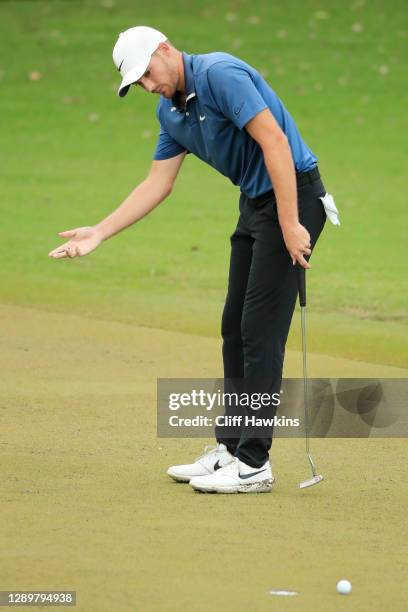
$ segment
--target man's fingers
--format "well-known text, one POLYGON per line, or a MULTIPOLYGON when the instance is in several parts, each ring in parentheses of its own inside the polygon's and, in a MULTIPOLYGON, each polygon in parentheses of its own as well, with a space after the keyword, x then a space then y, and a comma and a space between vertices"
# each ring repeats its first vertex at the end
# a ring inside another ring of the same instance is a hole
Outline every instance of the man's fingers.
POLYGON ((312 267, 304 257, 302 251, 299 250, 296 254, 296 252, 290 253, 291 258, 293 267, 298 262, 300 265, 306 269, 310 269, 312 267))
POLYGON ((48 254, 51 257, 55 258, 59 258, 68 257, 73 258, 77 256, 81 256, 81 254, 79 246, 69 242, 55 249, 48 254))
POLYGON ((310 269, 311 267, 311 266, 303 256, 300 252, 297 256, 297 260, 302 267, 306 269, 310 269))
POLYGON ((75 228, 74 230, 70 230, 59 232, 58 231, 58 235, 66 237, 71 237, 75 236, 76 232, 75 228))
POLYGON ((70 245, 70 241, 67 242, 57 247, 51 251, 50 251, 48 255, 51 256, 55 256, 53 255, 58 254, 65 251, 68 245, 70 245))
MULTIPOLYGON (((306 248, 299 249, 298 253, 295 253, 295 260, 297 260, 299 256, 306 255, 311 255, 311 251, 310 249, 305 247, 306 248)), ((293 265, 295 265, 296 261, 295 262, 293 256, 291 256, 293 265)))
POLYGON ((63 245, 53 250, 48 253, 48 256, 52 257, 56 256, 56 255, 61 253, 65 253, 65 246, 63 245))
POLYGON ((70 246, 66 248, 68 255, 72 258, 79 256, 81 256, 81 252, 79 246, 75 244, 71 244, 70 246))
POLYGON ((58 251, 52 254, 50 254, 48 255, 54 258, 65 258, 67 255, 65 251, 65 250, 63 251, 58 251))
POLYGON ((291 256, 292 264, 294 267, 298 261, 302 266, 303 267, 307 268, 311 268, 310 264, 309 264, 303 256, 303 252, 304 253, 309 256, 311 252, 310 249, 304 249, 302 253, 302 250, 297 253, 292 253, 291 256))

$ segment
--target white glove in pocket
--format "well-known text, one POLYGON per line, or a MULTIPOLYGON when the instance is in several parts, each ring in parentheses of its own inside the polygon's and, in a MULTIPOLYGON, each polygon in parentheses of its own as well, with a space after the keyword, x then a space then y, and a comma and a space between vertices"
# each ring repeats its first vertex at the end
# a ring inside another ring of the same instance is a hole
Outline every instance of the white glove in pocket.
POLYGON ((339 214, 332 195, 327 193, 319 198, 322 202, 327 216, 331 223, 335 225, 340 225, 338 214, 339 214))

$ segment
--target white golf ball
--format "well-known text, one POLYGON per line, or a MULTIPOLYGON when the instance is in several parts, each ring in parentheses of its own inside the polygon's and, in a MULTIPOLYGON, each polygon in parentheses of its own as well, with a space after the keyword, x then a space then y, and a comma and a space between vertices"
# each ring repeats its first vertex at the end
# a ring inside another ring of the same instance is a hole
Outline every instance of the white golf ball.
POLYGON ((350 581, 349 581, 345 579, 341 579, 337 584, 337 591, 339 594, 346 595, 350 594, 352 589, 352 585, 351 585, 350 581))

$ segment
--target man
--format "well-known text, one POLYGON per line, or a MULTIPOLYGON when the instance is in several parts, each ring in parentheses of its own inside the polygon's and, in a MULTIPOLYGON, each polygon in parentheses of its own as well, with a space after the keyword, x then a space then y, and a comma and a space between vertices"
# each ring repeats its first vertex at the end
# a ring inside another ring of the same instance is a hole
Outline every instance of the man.
MULTIPOLYGON (((297 295, 297 277, 294 265, 310 268, 308 259, 325 223, 326 213, 320 198, 325 192, 317 167, 317 159, 302 139, 292 118, 277 95, 254 68, 237 58, 221 52, 198 55, 190 55, 175 48, 163 33, 141 25, 121 33, 113 51, 113 60, 122 77, 118 95, 124 97, 132 84, 161 97, 157 109, 160 133, 149 174, 114 212, 95 226, 59 232, 70 240, 49 253, 54 258, 82 256, 92 251, 101 243, 142 218, 169 195, 186 154, 191 152, 218 170, 240 188, 240 215, 237 227, 231 238, 231 255, 228 290, 222 321, 224 375, 226 384, 250 394, 261 391, 272 393, 280 390, 285 345, 297 295)), ((176 480, 190 483, 195 490, 229 493, 271 491, 274 480, 268 454, 272 440, 272 428, 240 427, 216 427, 217 446, 193 463, 169 468, 168 474, 176 480)), ((277 406, 267 405, 256 412, 259 418, 273 417, 277 406)), ((231 404, 226 406, 226 414, 236 414, 240 406, 231 404)))

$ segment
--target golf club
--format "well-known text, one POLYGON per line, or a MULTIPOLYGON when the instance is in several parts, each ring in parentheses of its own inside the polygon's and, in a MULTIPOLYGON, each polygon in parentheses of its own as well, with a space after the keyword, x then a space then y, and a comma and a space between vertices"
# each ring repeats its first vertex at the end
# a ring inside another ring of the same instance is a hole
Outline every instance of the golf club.
POLYGON ((323 480, 323 476, 318 474, 310 452, 310 416, 308 400, 307 372, 306 349, 306 270, 299 264, 297 264, 299 301, 301 309, 302 346, 303 358, 304 400, 305 428, 306 453, 312 472, 312 478, 304 481, 299 484, 299 488, 303 489, 319 483, 323 480))

